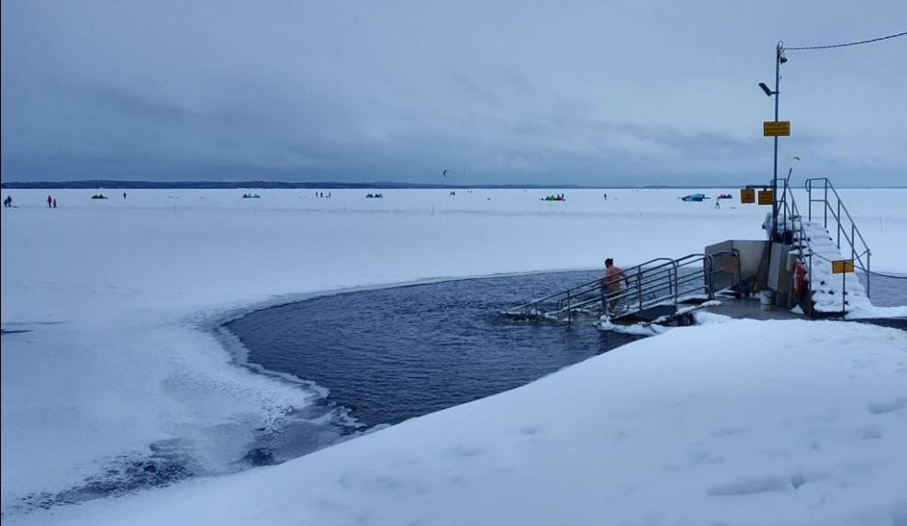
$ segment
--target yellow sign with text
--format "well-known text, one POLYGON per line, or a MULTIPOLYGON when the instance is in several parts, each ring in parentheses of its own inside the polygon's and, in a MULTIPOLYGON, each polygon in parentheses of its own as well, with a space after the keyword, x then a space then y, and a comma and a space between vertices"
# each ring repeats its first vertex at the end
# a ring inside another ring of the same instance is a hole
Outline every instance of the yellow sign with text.
POLYGON ((832 261, 832 270, 833 274, 850 273, 854 273, 854 262, 851 258, 846 260, 836 260, 832 261))
POLYGON ((758 205, 772 205, 774 201, 773 190, 760 190, 758 193, 758 205))
POLYGON ((755 203, 755 189, 747 188, 745 189, 741 189, 740 197, 741 203, 746 204, 750 204, 755 203))
POLYGON ((764 121, 764 136, 768 137, 773 136, 790 136, 790 121, 764 121))

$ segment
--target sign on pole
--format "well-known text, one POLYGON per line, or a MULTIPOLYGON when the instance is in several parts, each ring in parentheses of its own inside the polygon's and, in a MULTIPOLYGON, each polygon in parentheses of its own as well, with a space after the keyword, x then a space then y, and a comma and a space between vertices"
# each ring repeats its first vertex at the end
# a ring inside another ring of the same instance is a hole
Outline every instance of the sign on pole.
POLYGON ((774 201, 774 194, 773 190, 760 190, 758 193, 758 205, 773 205, 774 201))
POLYGON ((768 137, 775 136, 790 136, 790 121, 764 121, 764 136, 768 137))
POLYGON ((741 189, 741 195, 740 199, 742 204, 750 204, 755 203, 755 189, 749 188, 741 189))
POLYGON ((854 260, 850 259, 846 259, 844 260, 836 260, 832 261, 832 270, 833 274, 852 273, 854 272, 854 260))

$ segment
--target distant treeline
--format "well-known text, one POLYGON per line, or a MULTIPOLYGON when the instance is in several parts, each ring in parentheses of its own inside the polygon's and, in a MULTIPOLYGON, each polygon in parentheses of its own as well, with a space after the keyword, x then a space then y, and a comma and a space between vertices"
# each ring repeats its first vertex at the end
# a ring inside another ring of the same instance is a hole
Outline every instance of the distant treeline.
POLYGON ((603 186, 506 184, 493 185, 489 184, 474 185, 430 184, 390 182, 354 183, 326 182, 299 182, 253 181, 226 182, 206 181, 165 182, 149 181, 84 180, 77 181, 41 182, 4 182, 0 185, 1 189, 252 189, 402 189, 574 189, 619 188, 663 189, 680 188, 724 188, 733 187, 738 185, 717 185, 707 186, 687 185, 621 186, 603 186))

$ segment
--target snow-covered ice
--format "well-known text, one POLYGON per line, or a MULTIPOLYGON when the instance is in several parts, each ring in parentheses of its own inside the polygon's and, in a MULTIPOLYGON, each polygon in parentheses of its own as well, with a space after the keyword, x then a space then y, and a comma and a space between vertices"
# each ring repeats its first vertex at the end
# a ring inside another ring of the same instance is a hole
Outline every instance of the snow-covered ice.
MULTIPOLYGON (((12 191, 18 209, 4 209, 2 224, 2 317, 4 328, 30 331, 2 336, 2 492, 4 523, 350 523, 361 519, 380 524, 424 523, 736 523, 907 524, 907 457, 899 445, 907 442, 907 341, 902 331, 840 322, 727 322, 674 330, 588 361, 514 391, 407 422, 277 466, 185 482, 129 496, 43 510, 30 508, 24 497, 56 495, 83 484, 126 457, 141 459, 163 443, 192 459, 200 473, 230 473, 255 432, 312 403, 313 390, 239 367, 210 330, 211 324, 229 313, 319 292, 424 279, 599 266, 609 256, 626 265, 661 256, 682 256, 724 239, 761 238, 762 207, 680 202, 684 190, 660 190, 595 191, 566 190, 566 202, 539 202, 551 190, 458 190, 455 197, 445 191, 383 190, 384 200, 364 199, 365 190, 332 190, 332 199, 317 199, 307 190, 256 190, 263 198, 243 201, 240 191, 129 191, 128 199, 90 200, 91 191, 52 191, 61 208, 47 210, 42 191, 12 191)), ((907 272, 907 190, 845 190, 841 193, 873 250, 873 269, 907 272)))
POLYGON ((666 336, 639 341, 509 392, 413 420, 278 466, 218 479, 197 481, 131 499, 94 503, 53 516, 75 524, 212 524, 239 523, 284 524, 516 524, 899 524, 907 510, 907 461, 902 448, 907 439, 907 333, 841 322, 739 322, 671 330, 666 336))

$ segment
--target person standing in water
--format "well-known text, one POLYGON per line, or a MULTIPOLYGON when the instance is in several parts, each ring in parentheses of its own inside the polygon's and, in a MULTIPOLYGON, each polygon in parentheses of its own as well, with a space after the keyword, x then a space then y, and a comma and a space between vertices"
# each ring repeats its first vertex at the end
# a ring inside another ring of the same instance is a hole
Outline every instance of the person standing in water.
POLYGON ((602 281, 603 286, 606 290, 608 299, 608 314, 614 315, 617 304, 617 298, 621 291, 621 280, 626 281, 626 277, 622 269, 613 264, 613 258, 606 258, 605 263, 606 271, 602 281))

